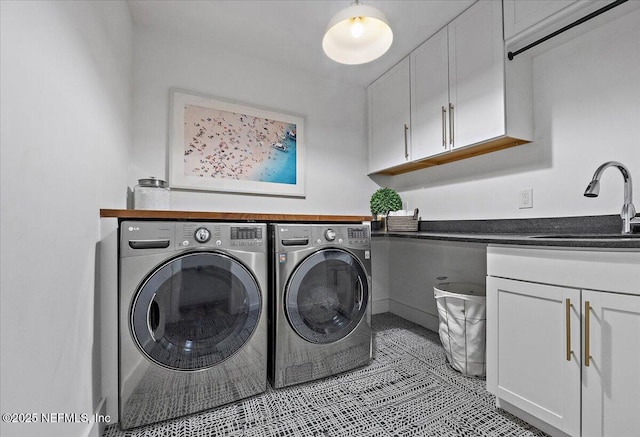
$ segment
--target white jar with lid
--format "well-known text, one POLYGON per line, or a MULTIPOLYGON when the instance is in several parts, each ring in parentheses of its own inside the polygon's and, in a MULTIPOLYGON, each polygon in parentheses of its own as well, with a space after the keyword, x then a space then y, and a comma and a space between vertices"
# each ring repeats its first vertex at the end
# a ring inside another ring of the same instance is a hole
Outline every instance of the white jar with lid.
POLYGON ((143 179, 139 179, 138 184, 134 188, 134 209, 140 209, 165 210, 170 210, 170 190, 165 181, 152 177, 143 179))

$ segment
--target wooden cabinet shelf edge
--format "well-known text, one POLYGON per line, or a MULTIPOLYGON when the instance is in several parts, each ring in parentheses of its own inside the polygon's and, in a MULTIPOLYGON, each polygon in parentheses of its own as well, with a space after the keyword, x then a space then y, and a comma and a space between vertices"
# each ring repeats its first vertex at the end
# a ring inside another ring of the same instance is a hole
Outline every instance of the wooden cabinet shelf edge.
POLYGON ((432 167, 497 151, 528 143, 531 141, 508 137, 499 137, 486 142, 447 152, 431 157, 416 161, 409 162, 390 168, 371 173, 369 174, 394 175, 398 175, 426 168, 432 167))

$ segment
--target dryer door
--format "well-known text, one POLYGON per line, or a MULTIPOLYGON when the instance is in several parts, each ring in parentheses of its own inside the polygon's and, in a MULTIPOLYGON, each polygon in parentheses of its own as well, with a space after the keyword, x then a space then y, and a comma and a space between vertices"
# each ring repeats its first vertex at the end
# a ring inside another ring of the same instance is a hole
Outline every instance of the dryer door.
POLYGON ((303 338, 314 343, 332 343, 345 337, 356 327, 364 316, 369 298, 369 284, 365 269, 355 256, 344 250, 329 248, 314 253, 302 261, 291 275, 285 291, 285 311, 291 327, 303 338))
POLYGON ((133 299, 130 311, 130 325, 133 337, 144 354, 155 363, 174 370, 191 371, 209 368, 231 356, 245 344, 257 327, 261 311, 261 293, 256 279, 240 261, 221 253, 213 252, 194 252, 177 257, 157 267, 141 285, 133 299))

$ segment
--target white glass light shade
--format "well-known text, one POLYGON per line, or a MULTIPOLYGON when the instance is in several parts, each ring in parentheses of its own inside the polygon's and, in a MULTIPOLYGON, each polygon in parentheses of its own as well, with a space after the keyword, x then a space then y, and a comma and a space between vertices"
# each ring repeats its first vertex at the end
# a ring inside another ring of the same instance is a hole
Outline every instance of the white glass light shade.
POLYGON ((339 63, 353 65, 367 63, 383 55, 391 46, 393 39, 393 33, 383 13, 371 6, 360 4, 355 4, 337 13, 330 21, 322 43, 323 49, 328 57, 339 63), (363 26, 358 29, 359 24, 363 26), (352 29, 355 23, 356 28, 352 29))

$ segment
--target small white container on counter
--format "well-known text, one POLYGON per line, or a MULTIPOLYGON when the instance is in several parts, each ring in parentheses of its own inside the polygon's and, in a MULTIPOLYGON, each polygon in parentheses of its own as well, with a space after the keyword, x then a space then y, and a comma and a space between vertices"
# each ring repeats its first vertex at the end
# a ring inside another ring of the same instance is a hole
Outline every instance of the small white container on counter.
POLYGON ((170 190, 165 181, 152 177, 143 179, 139 179, 138 184, 134 188, 134 209, 159 210, 170 210, 170 190))

